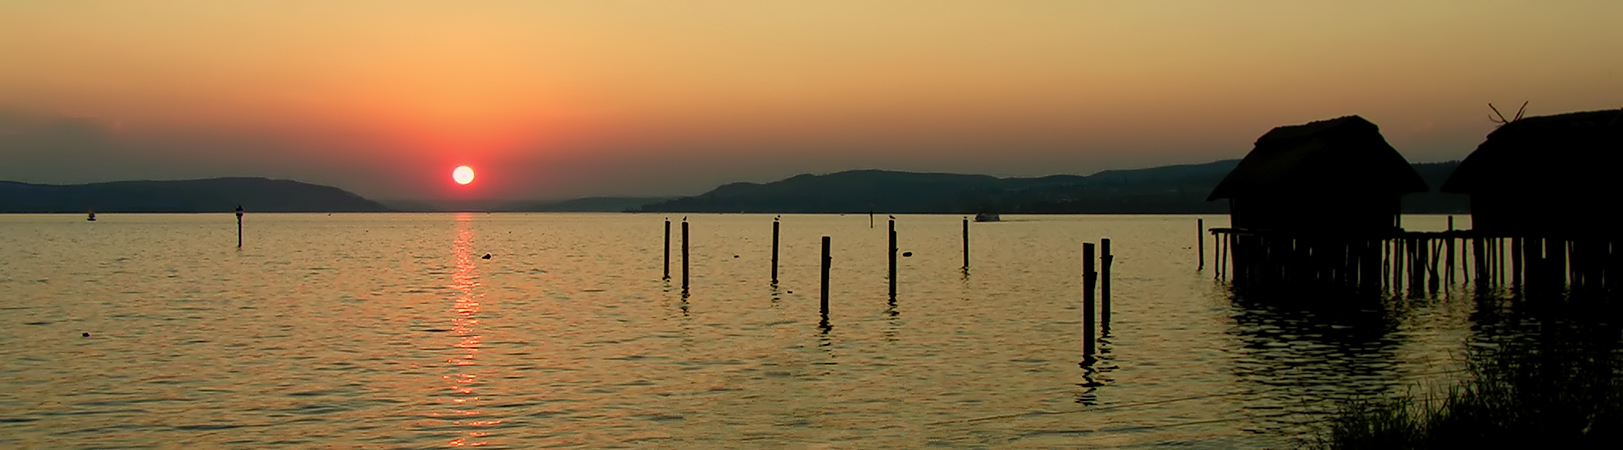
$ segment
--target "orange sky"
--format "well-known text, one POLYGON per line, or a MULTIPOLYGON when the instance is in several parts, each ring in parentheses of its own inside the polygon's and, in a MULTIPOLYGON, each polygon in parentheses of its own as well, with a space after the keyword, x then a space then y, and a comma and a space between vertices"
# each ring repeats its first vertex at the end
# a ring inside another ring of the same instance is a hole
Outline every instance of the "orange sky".
POLYGON ((1238 158, 1270 127, 1358 113, 1380 125, 1388 140, 1414 162, 1462 158, 1491 130, 1486 103, 1512 108, 1528 100, 1530 115, 1623 107, 1623 2, 1153 2, 707 2, 701 1, 267 2, 263 1, 0 1, 0 179, 37 182, 83 182, 121 179, 268 176, 334 185, 380 199, 443 198, 530 199, 601 195, 694 194, 727 181, 769 181, 801 173, 866 168, 1027 176, 1238 158), (479 180, 467 189, 452 185, 449 170, 463 163, 479 170, 479 180))

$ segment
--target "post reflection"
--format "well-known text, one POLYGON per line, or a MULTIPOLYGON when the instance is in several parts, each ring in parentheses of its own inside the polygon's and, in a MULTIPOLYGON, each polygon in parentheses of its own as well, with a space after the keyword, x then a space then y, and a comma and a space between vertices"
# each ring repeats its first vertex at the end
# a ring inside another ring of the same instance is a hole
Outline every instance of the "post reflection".
POLYGON ((480 285, 473 245, 472 215, 464 213, 456 216, 456 233, 451 247, 456 266, 452 276, 451 288, 455 296, 452 306, 451 330, 457 340, 447 361, 450 369, 444 378, 450 391, 450 410, 448 419, 459 428, 468 430, 449 442, 451 446, 481 446, 489 444, 484 440, 489 433, 480 429, 500 422, 481 419, 482 412, 477 407, 480 398, 475 388, 482 382, 475 370, 481 337, 477 329, 483 294, 478 291, 480 285))

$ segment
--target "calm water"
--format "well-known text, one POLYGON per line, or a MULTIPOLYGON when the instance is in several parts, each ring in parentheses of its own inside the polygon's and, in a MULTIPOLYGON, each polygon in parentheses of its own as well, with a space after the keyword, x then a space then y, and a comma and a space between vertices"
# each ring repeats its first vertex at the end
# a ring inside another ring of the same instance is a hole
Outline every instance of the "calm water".
MULTIPOLYGON (((784 216, 781 283, 769 284, 771 215, 692 215, 692 296, 680 295, 680 260, 672 260, 672 282, 661 281, 661 214, 249 214, 245 249, 237 250, 232 215, 103 215, 93 224, 73 215, 2 215, 0 227, 0 448, 268 447, 321 448, 555 447, 820 448, 1290 447, 1344 397, 1398 393, 1457 377, 1461 352, 1474 342, 1471 316, 1477 304, 1458 292, 1371 305, 1304 306, 1236 299, 1195 262, 1195 216, 1014 216, 1002 223, 972 224, 973 268, 962 272, 958 216, 902 216, 898 225, 902 252, 897 300, 887 299, 884 215, 870 228, 868 215, 784 216), (1080 243, 1109 235, 1115 247, 1114 322, 1095 370, 1080 368, 1080 243), (820 235, 834 238, 830 329, 818 325, 818 251, 820 235)), ((1409 229, 1440 229, 1443 217, 1409 217, 1409 229)), ((1226 217, 1211 216, 1207 226, 1225 226, 1226 217)))

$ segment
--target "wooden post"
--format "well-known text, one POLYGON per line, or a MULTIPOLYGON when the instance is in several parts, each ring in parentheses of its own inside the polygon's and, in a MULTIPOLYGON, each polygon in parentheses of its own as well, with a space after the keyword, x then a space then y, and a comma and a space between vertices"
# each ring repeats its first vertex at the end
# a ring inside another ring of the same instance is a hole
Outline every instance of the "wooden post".
POLYGON ((1468 254, 1471 247, 1471 238, 1462 236, 1459 243, 1460 248, 1459 263, 1463 283, 1471 283, 1471 274, 1474 269, 1468 254))
POLYGON ((1204 257, 1205 253, 1204 238, 1204 232, 1205 228, 1203 219, 1197 219, 1197 229, 1198 259, 1198 265, 1197 270, 1202 270, 1204 267, 1204 257))
POLYGON ((1432 277, 1435 273, 1429 263, 1431 260, 1429 256, 1430 246, 1430 238, 1415 238, 1412 243, 1415 247, 1415 281, 1412 288, 1415 294, 1421 294, 1423 290, 1430 290, 1432 277))
POLYGON ((1487 270, 1486 246, 1483 238, 1479 234, 1471 239, 1471 247, 1473 271, 1476 277, 1476 284, 1479 290, 1485 290, 1489 285, 1490 276, 1487 270))
POLYGON ((1496 284, 1500 286, 1505 285, 1506 256, 1504 249, 1505 239, 1501 238, 1495 238, 1496 256, 1495 256, 1496 278, 1496 284))
POLYGON ((1442 250, 1442 243, 1438 242, 1434 243, 1429 237, 1425 241, 1425 246, 1422 250, 1423 263, 1426 264, 1428 280, 1428 291, 1435 296, 1439 289, 1441 282, 1441 276, 1439 272, 1438 261, 1439 254, 1442 250))
POLYGON ((244 208, 240 205, 238 205, 235 211, 237 222, 237 238, 238 236, 237 248, 240 249, 243 247, 242 226, 242 221, 244 213, 244 208))
POLYGON ((1096 277, 1095 270, 1095 247, 1093 243, 1083 243, 1083 284, 1084 290, 1083 295, 1082 322, 1084 363, 1092 361, 1095 352, 1094 329, 1095 313, 1094 309, 1096 277))
POLYGON ((1448 233, 1445 238, 1447 255, 1445 263, 1447 276, 1447 284, 1452 285, 1454 281, 1455 269, 1455 251, 1454 218, 1451 214, 1448 218, 1448 233))
POLYGON ((778 284, 779 258, 780 222, 774 219, 772 230, 771 266, 771 284, 778 284))
POLYGON ((1402 295, 1404 282, 1403 263, 1403 240, 1400 236, 1391 240, 1391 270, 1392 274, 1391 287, 1392 295, 1402 295))
POLYGON ((822 245, 821 250, 820 304, 821 314, 826 322, 829 311, 829 279, 831 262, 830 251, 830 236, 823 236, 821 241, 822 245))
POLYGON ((889 219, 889 239, 888 243, 889 275, 889 295, 893 300, 896 296, 897 276, 897 234, 895 230, 895 218, 889 219))
POLYGON ((1214 231, 1212 233, 1214 245, 1213 244, 1214 266, 1214 278, 1221 278, 1222 274, 1221 237, 1219 233, 1214 231))
POLYGON ((1514 265, 1511 269, 1511 284, 1520 290, 1523 285, 1524 269, 1528 266, 1524 257, 1524 253, 1526 249, 1526 244, 1522 238, 1514 236, 1511 240, 1511 261, 1514 265))
POLYGON ((682 245, 682 289, 685 294, 689 288, 689 223, 685 220, 681 223, 682 245))
POLYGON ((1568 240, 1553 238, 1546 240, 1545 253, 1547 258, 1541 266, 1545 266, 1551 289, 1557 290, 1568 287, 1569 270, 1568 255, 1568 240))
POLYGON ((962 221, 963 255, 963 268, 967 269, 970 264, 970 253, 969 230, 969 219, 965 217, 962 221))
POLYGON ((663 273, 662 280, 670 280, 671 224, 667 217, 664 223, 663 273))
POLYGON ((1102 237, 1100 248, 1100 301, 1101 305, 1100 310, 1101 315, 1100 319, 1101 329, 1107 331, 1111 320, 1111 285, 1110 276, 1113 257, 1111 250, 1111 239, 1102 237))

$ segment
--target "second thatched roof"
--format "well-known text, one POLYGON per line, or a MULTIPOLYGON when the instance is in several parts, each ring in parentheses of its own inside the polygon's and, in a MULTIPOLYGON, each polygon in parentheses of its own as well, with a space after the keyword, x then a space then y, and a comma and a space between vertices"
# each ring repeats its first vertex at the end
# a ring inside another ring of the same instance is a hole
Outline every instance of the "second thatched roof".
POLYGON ((1539 195, 1567 195, 1589 193, 1618 193, 1623 183, 1619 178, 1619 163, 1623 161, 1623 109, 1615 109, 1523 118, 1505 124, 1489 134, 1484 142, 1462 162, 1442 187, 1443 192, 1467 194, 1490 194, 1509 193, 1539 195))

